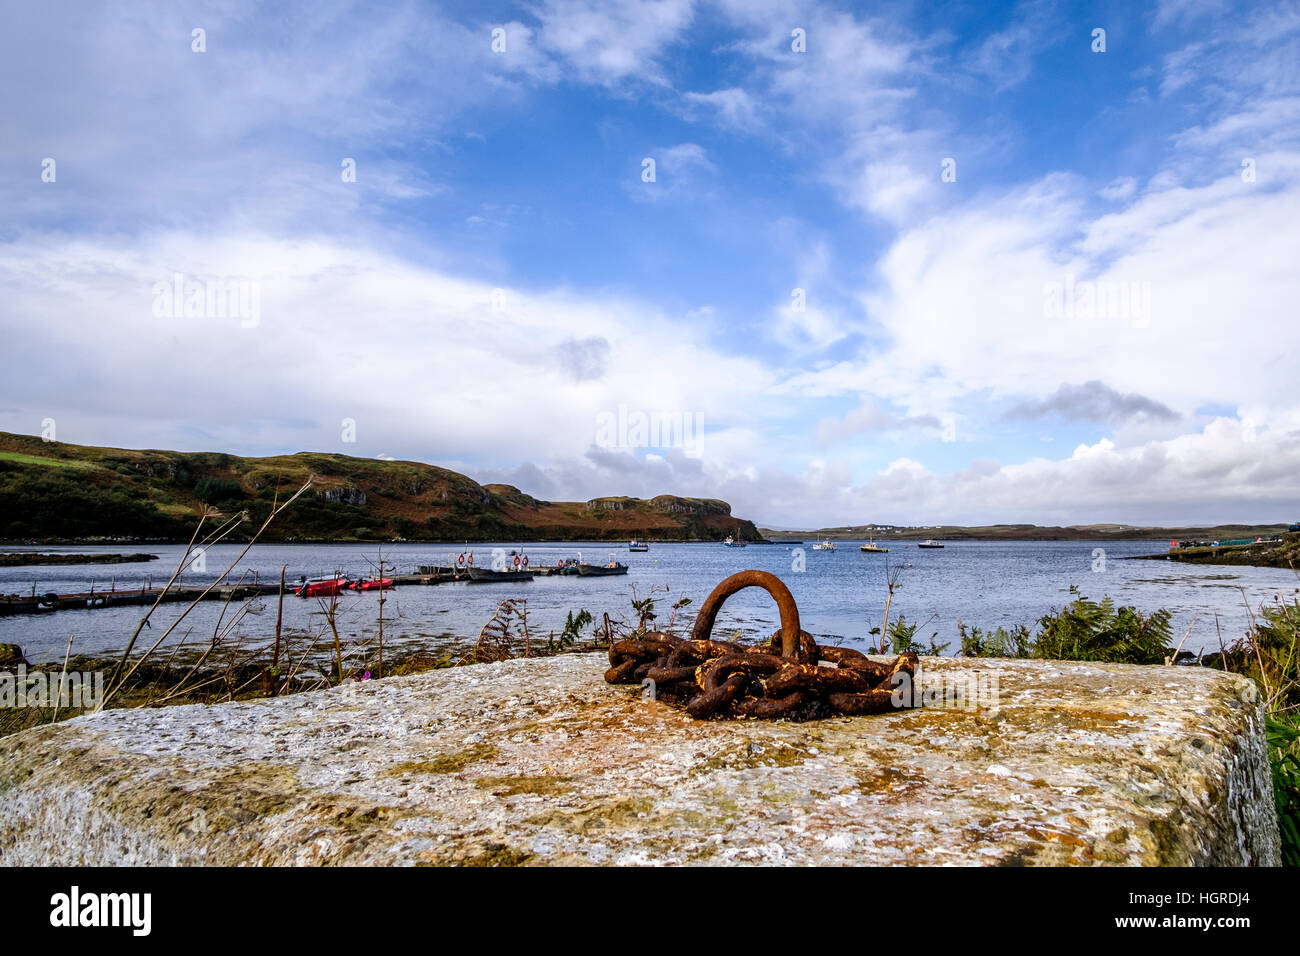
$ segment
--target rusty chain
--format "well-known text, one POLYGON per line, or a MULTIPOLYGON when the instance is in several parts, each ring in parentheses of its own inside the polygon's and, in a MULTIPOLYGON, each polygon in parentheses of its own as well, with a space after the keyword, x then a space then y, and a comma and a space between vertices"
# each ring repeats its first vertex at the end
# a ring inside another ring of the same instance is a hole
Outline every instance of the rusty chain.
POLYGON ((652 682, 657 697, 685 703, 685 710, 695 718, 736 717, 807 720, 836 715, 878 714, 899 708, 895 693, 901 672, 914 679, 918 657, 915 653, 902 654, 890 662, 878 662, 850 648, 819 646, 809 633, 800 629, 798 610, 792 594, 781 580, 768 572, 749 570, 730 575, 715 588, 701 607, 690 638, 681 638, 662 632, 650 632, 641 637, 616 641, 610 647, 606 682, 617 684, 652 682), (750 645, 712 639, 711 634, 719 610, 727 598, 746 587, 763 587, 777 602, 782 627, 765 643, 750 645))

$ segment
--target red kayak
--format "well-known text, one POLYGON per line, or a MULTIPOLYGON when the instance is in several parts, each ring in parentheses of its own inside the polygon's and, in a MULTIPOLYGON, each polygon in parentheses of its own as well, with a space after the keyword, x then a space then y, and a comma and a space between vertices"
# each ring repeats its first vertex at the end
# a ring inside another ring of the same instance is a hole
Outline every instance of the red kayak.
POLYGON ((325 597, 339 595, 348 585, 347 578, 336 578, 327 580, 308 582, 295 590, 296 594, 301 597, 325 597))
POLYGON ((388 578, 382 579, 373 579, 354 582, 349 586, 354 590, 367 591, 393 589, 395 585, 393 580, 388 578))

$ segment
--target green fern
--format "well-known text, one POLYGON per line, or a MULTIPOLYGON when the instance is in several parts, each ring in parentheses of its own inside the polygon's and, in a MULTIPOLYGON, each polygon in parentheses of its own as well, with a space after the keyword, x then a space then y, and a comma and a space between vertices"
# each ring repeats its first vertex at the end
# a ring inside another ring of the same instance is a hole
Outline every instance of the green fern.
POLYGON ((1115 608, 1113 600, 1107 596, 1098 602, 1079 594, 1078 588, 1071 585, 1070 592, 1076 598, 1058 613, 1046 615, 1039 620, 1040 632, 1033 644, 1033 657, 1049 659, 1148 664, 1160 663, 1173 654, 1169 611, 1162 609, 1146 614, 1132 607, 1115 608))
POLYGON ((1287 866, 1300 866, 1300 724, 1294 716, 1289 721, 1275 717, 1267 717, 1266 730, 1270 754, 1275 798, 1281 835, 1283 864, 1287 866))

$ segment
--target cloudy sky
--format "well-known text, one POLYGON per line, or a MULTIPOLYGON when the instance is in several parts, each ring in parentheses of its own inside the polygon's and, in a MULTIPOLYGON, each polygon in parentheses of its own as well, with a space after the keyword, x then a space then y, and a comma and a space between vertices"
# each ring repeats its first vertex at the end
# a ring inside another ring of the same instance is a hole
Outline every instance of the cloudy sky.
POLYGON ((720 497, 763 525, 1273 521, 1300 517, 1300 4, 1201 1, 844 4, 763 0, 544 0, 518 4, 5 3, 0 41, 0 322, 4 337, 0 429, 79 443, 264 454, 319 450, 430 461, 550 499, 667 492, 720 497), (678 429, 638 429, 650 414, 678 429))

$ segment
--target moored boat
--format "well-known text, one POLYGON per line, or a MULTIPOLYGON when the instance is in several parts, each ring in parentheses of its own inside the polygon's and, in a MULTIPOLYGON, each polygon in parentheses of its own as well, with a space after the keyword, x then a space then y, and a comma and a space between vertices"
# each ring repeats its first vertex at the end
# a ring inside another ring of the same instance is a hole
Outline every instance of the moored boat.
POLYGON ((738 547, 742 548, 747 546, 747 542, 742 539, 729 534, 722 543, 724 547, 738 547))
POLYGON ((646 552, 650 549, 648 543, 637 539, 633 539, 629 541, 628 550, 631 552, 646 552))
POLYGON ((829 538, 825 538, 821 541, 812 547, 814 551, 836 551, 836 545, 829 538))
POLYGON ((481 583, 523 581, 533 580, 533 572, 529 570, 494 570, 475 567, 468 567, 468 573, 471 583, 481 583))
POLYGON ((570 557, 558 560, 555 565, 537 565, 531 568, 535 576, 572 576, 578 574, 579 559, 570 557))
POLYGON ((860 545, 860 551, 870 553, 888 553, 889 549, 888 547, 881 547, 875 544, 873 538, 870 542, 860 545))
POLYGON ((628 574, 628 565, 612 561, 605 565, 595 565, 584 563, 577 566, 578 574, 582 576, 604 576, 628 574))
POLYGON ((395 582, 390 578, 384 578, 382 579, 371 579, 356 581, 352 582, 349 586, 352 590, 362 591, 383 590, 395 589, 395 582))
POLYGON ((928 539, 918 543, 918 548, 933 549, 941 549, 945 547, 944 544, 933 539, 928 539))
POLYGON ((446 565, 420 565, 416 566, 416 571, 419 575, 429 577, 450 577, 465 570, 463 566, 459 569, 453 564, 446 565))
POLYGON ((299 586, 294 589, 294 593, 303 598, 336 596, 348 587, 349 583, 348 578, 341 576, 309 580, 304 579, 299 586))

